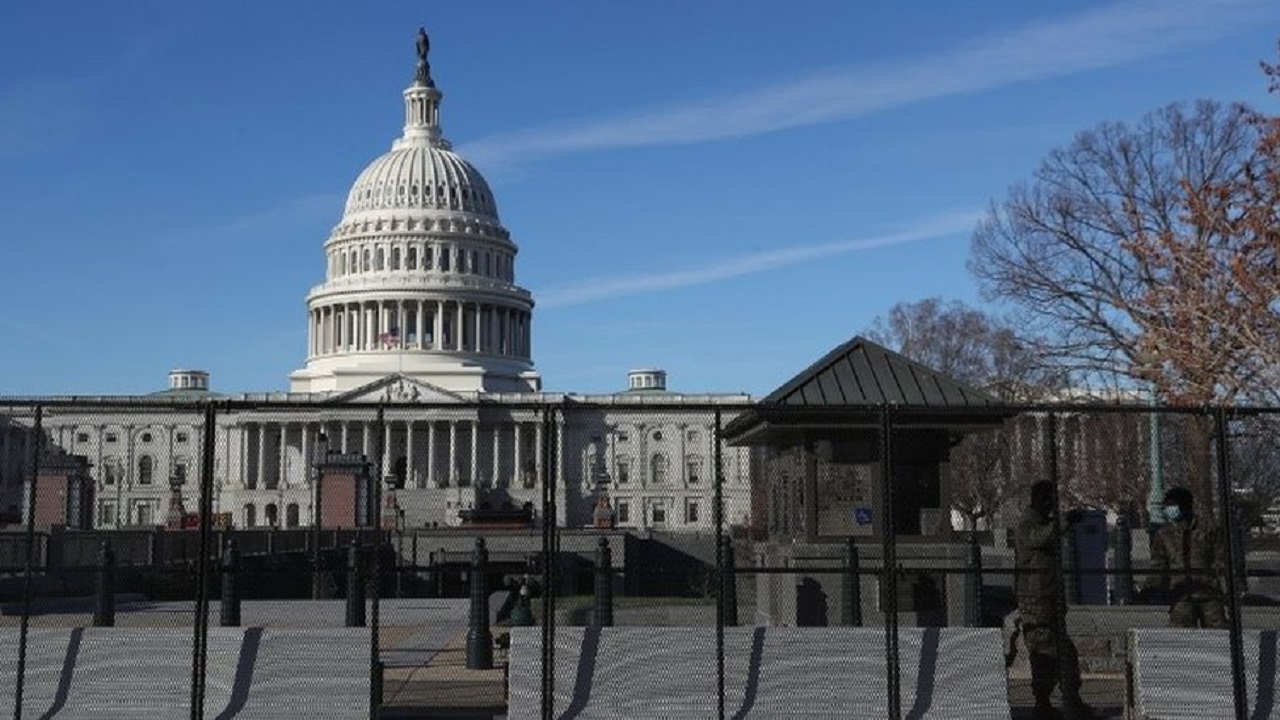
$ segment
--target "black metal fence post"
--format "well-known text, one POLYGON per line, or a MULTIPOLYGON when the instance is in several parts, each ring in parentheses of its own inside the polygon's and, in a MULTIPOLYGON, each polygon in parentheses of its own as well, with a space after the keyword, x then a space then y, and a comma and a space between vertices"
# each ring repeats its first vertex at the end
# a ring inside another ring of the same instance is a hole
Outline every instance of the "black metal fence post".
POLYGON ((736 563, 735 552, 732 538, 726 535, 723 539, 723 575, 724 579, 723 588, 724 597, 723 626, 732 627, 739 625, 736 589, 736 563))
POLYGON ((845 556, 845 570, 842 576, 843 585, 842 590, 842 614, 841 621, 844 626, 859 627, 863 625, 861 602, 861 584, 859 572, 859 559, 857 545, 855 539, 850 537, 846 539, 845 556))
POLYGON ((360 542, 358 537, 352 539, 351 543, 348 549, 347 568, 347 584, 345 622, 346 627, 364 627, 366 623, 366 607, 365 588, 366 584, 364 576, 360 542))
POLYGON ((612 565, 611 550, 606 538, 600 536, 596 553, 595 592, 593 617, 592 624, 597 627, 610 627, 614 624, 613 616, 612 565))
POLYGON ((1122 515, 1116 519, 1113 564, 1114 573, 1112 577, 1113 587, 1111 596, 1113 604, 1120 605, 1129 605, 1132 599, 1133 584, 1132 565, 1132 541, 1131 530, 1127 519, 1122 515))
POLYGON ((882 503, 882 603, 885 619, 887 699, 887 714, 890 720, 901 720, 901 705, 898 600, 898 572, 896 550, 896 531, 892 453, 892 414, 890 405, 882 404, 881 412, 880 443, 879 441, 882 503))
MULTIPOLYGON (((725 665, 724 661, 725 647, 724 629, 727 624, 729 593, 728 588, 735 583, 736 579, 726 565, 723 496, 722 418, 721 411, 717 408, 714 415, 713 460, 714 489, 713 512, 716 537, 716 579, 717 586, 716 601, 717 605, 716 620, 717 716, 720 720, 724 719, 726 710, 725 665)), ((736 618, 736 606, 734 612, 736 618)))
POLYGON ((1229 614, 1230 646, 1234 708, 1237 720, 1246 720, 1249 716, 1249 706, 1246 686, 1241 617, 1240 612, 1240 579, 1236 570, 1242 551, 1235 528, 1236 520, 1231 490, 1231 478, 1230 451, 1227 429, 1228 416, 1225 407, 1218 406, 1215 415, 1217 453, 1216 453, 1222 529, 1227 544, 1226 591, 1229 614))
POLYGON ((222 562, 222 568, 220 610, 220 624, 224 627, 238 627, 241 622, 241 600, 238 589, 238 578, 240 555, 234 537, 228 537, 225 546, 222 562))
POLYGON ((487 586, 488 554, 484 538, 477 538, 473 552, 469 579, 470 589, 470 603, 469 624, 466 645, 466 669, 491 669, 493 665, 493 639, 489 623, 489 607, 487 586))
POLYGON ((99 551, 97 579, 95 591, 95 609, 93 619, 93 627, 113 627, 115 623, 115 556, 109 539, 103 539, 100 545, 99 551))
POLYGON ((32 454, 30 460, 30 477, 27 504, 22 593, 22 612, 20 622, 19 647, 14 700, 14 720, 21 720, 30 614, 35 540, 35 517, 36 501, 43 443, 43 406, 36 406, 31 434, 32 440, 32 454))
MULTIPOLYGON (((203 413, 199 507, 199 550, 195 570, 195 605, 194 609, 190 701, 190 720, 202 720, 204 716, 204 702, 206 686, 208 617, 209 604, 211 555, 218 554, 211 548, 212 530, 212 507, 216 434, 216 411, 214 403, 210 402, 201 406, 203 413)), ((151 536, 152 546, 150 561, 154 564, 162 561, 154 549, 158 534, 154 532, 151 536)))
POLYGON ((982 626, 982 574, 983 566, 981 548, 978 539, 976 528, 970 531, 969 544, 969 572, 966 576, 965 591, 965 618, 967 627, 975 628, 982 626))

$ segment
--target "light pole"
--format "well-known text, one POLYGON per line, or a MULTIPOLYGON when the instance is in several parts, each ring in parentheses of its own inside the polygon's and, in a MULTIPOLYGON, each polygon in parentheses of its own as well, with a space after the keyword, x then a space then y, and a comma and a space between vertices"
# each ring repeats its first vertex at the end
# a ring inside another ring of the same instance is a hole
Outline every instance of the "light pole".
POLYGON ((312 528, 313 599, 322 599, 324 592, 324 579, 321 567, 320 536, 321 524, 321 493, 322 465, 328 454, 328 438, 322 430, 318 435, 313 453, 312 463, 314 468, 313 483, 312 528))

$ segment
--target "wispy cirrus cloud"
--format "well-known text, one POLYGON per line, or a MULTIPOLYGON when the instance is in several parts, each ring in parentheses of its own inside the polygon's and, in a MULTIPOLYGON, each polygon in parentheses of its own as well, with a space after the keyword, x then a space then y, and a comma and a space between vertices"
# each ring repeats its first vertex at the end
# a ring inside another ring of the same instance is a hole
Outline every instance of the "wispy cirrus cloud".
POLYGON ((1223 36, 1232 30, 1278 16, 1275 0, 1134 0, 1056 19, 1028 24, 1009 32, 980 36, 949 50, 897 62, 836 69, 745 93, 708 98, 573 124, 529 129, 491 136, 464 145, 460 151, 483 167, 507 167, 540 157, 614 148, 694 143, 739 138, 866 115, 932 99, 993 89, 1012 84, 1116 66, 1223 36))
POLYGON ((708 262, 699 268, 665 273, 597 278, 566 287, 542 289, 536 292, 540 309, 577 305, 602 300, 707 284, 738 277, 763 273, 810 261, 880 248, 929 240, 970 231, 982 216, 982 212, 973 211, 942 215, 909 230, 873 237, 794 247, 708 262))

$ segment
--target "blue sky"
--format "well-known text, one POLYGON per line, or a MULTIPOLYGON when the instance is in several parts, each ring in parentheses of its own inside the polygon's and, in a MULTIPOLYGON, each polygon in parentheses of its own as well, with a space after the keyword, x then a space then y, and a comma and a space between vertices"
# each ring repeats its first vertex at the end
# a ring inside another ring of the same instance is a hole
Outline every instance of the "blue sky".
POLYGON ((623 389, 629 367, 664 366, 672 390, 767 393, 827 350, 863 329, 895 303, 932 296, 980 302, 965 265, 971 228, 985 207, 1030 173, 1047 151, 1103 120, 1129 120, 1172 101, 1203 97, 1248 101, 1274 112, 1256 63, 1274 57, 1280 7, 1274 0, 1158 0, 1134 2, 925 1, 867 3, 656 0, 648 2, 229 2, 11 3, 0 26, 0 290, 0 394, 131 393, 161 389, 170 366, 207 368, 215 390, 230 392, 285 389, 288 374, 306 360, 306 291, 323 278, 322 245, 359 170, 389 147, 402 122, 401 91, 413 77, 413 36, 420 23, 432 34, 432 74, 444 92, 443 131, 491 180, 503 221, 520 247, 517 281, 535 293, 534 357, 547 389, 603 393, 623 389))

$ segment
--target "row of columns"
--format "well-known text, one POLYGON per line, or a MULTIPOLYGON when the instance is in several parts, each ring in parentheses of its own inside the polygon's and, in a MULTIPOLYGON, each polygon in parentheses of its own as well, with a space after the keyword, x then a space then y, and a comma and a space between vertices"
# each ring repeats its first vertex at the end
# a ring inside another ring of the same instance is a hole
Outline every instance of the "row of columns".
MULTIPOLYGON (((383 453, 383 476, 392 476, 394 459, 405 457, 407 488, 429 488, 459 486, 463 479, 459 452, 465 450, 469 459, 467 480, 473 482, 483 477, 494 483, 500 479, 505 468, 510 468, 512 485, 522 484, 525 467, 533 463, 534 478, 541 476, 541 458, 537 450, 543 442, 542 423, 512 423, 493 426, 492 447, 487 468, 480 468, 480 423, 475 419, 432 421, 390 420, 384 421, 383 453), (419 451, 425 451, 425 472, 418 475, 419 451), (510 439, 510 452, 504 455, 504 437, 510 439), (441 457, 446 461, 444 473, 437 473, 441 457), (398 434, 404 437, 403 445, 393 442, 398 434)), ((297 437, 303 471, 294 474, 296 485, 309 483, 313 472, 311 465, 314 445, 321 429, 326 432, 330 449, 335 452, 363 454, 373 460, 375 422, 371 421, 339 421, 336 429, 332 423, 254 423, 245 425, 240 436, 242 486, 248 489, 275 489, 288 484, 291 440, 297 437), (275 451, 269 468, 267 451, 273 444, 275 451), (353 442, 358 434, 359 446, 353 442)), ((563 473, 563 456, 561 451, 558 471, 563 473)))
POLYGON ((355 274, 388 271, 436 271, 475 275, 510 282, 514 281, 512 255, 445 244, 403 242, 399 243, 382 243, 359 250, 339 251, 330 255, 328 277, 333 278, 355 274))
POLYGON ((310 355, 314 357, 332 354, 403 348, 466 351, 528 359, 531 354, 530 334, 531 314, 525 310, 497 305, 443 300, 400 300, 345 303, 311 309, 310 355), (394 341, 383 340, 394 328, 398 334, 394 341))

